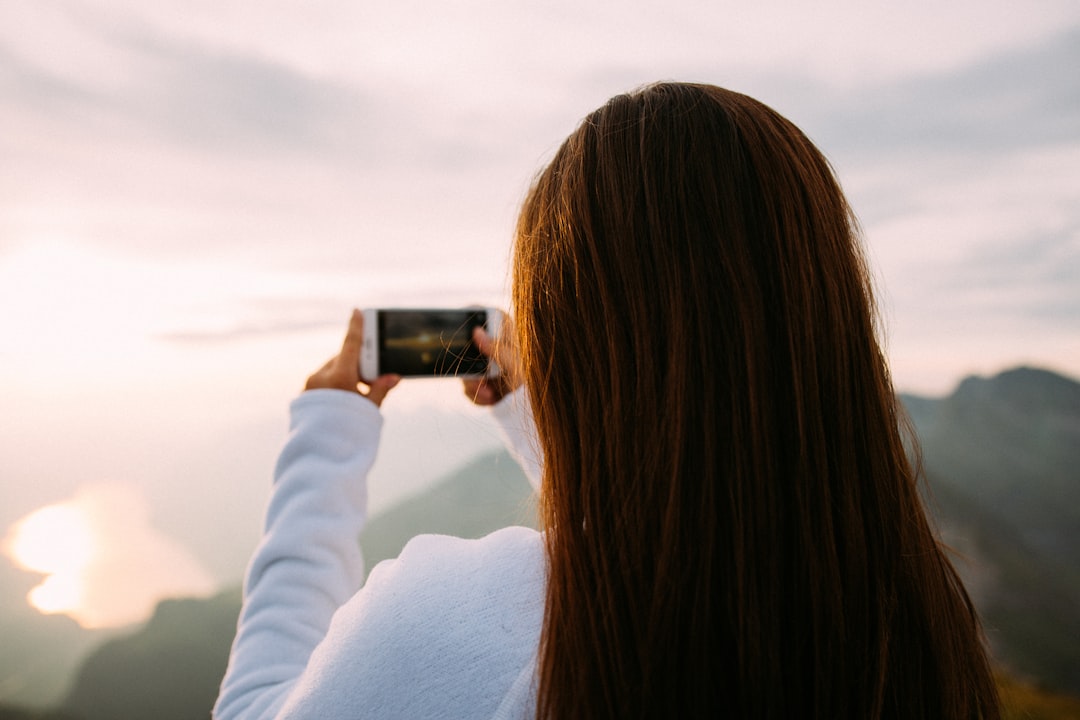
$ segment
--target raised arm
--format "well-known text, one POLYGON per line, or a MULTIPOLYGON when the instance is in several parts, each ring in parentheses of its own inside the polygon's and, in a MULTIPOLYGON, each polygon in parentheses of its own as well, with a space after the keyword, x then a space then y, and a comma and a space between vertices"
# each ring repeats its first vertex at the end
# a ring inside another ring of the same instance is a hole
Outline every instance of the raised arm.
POLYGON ((311 652, 323 639, 335 611, 358 591, 365 573, 357 537, 366 518, 366 477, 374 461, 382 422, 378 405, 398 380, 390 376, 380 378, 362 393, 358 383, 358 357, 363 317, 355 312, 341 352, 308 380, 307 389, 291 406, 290 436, 279 458, 263 536, 245 578, 244 602, 228 668, 214 712, 215 718, 273 718, 307 665, 311 652))
POLYGON ((515 336, 512 322, 508 317, 504 322, 501 338, 493 339, 481 328, 475 328, 473 338, 482 353, 496 362, 501 371, 497 377, 466 379, 463 384, 466 396, 477 405, 491 406, 502 431, 503 437, 512 455, 522 467, 528 479, 535 489, 539 490, 543 463, 543 456, 537 438, 531 403, 522 383, 519 354, 514 340, 515 336))

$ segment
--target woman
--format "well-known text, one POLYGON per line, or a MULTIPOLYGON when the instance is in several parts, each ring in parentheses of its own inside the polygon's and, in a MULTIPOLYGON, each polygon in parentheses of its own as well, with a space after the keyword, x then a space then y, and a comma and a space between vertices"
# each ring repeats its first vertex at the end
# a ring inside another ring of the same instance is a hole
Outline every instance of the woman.
POLYGON ((792 123, 748 97, 707 85, 659 84, 615 98, 584 120, 537 179, 519 217, 513 269, 514 342, 497 348, 500 366, 519 369, 496 383, 474 382, 465 387, 480 404, 493 404, 518 455, 529 457, 533 419, 542 459, 542 534, 510 528, 476 542, 418 537, 396 561, 379 566, 361 591, 354 536, 362 516, 362 478, 374 452, 378 405, 397 379, 382 377, 357 397, 355 316, 342 353, 312 378, 298 403, 326 408, 294 408, 295 435, 283 454, 265 541, 253 562, 240 629, 218 707, 218 717, 514 717, 995 718, 1000 713, 975 611, 927 521, 900 433, 897 403, 875 333, 872 295, 853 217, 825 159, 792 123))

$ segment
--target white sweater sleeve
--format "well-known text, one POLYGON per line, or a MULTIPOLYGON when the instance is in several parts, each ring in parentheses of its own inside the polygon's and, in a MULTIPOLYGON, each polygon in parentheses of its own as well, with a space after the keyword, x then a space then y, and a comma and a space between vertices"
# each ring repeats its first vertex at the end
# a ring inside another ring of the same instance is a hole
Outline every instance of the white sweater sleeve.
POLYGON ((523 469, 534 489, 540 490, 543 462, 543 454, 538 441, 532 407, 527 391, 522 387, 502 398, 493 408, 493 414, 503 435, 504 440, 511 454, 523 469))
MULTIPOLYGON (((387 561, 373 571, 362 591, 364 569, 357 538, 366 516, 366 476, 374 461, 382 421, 377 407, 357 395, 332 389, 304 392, 291 406, 290 437, 279 459, 263 538, 249 567, 238 631, 213 717, 219 720, 266 720, 282 718, 490 718, 498 709, 531 703, 533 666, 543 613, 545 570, 541 535, 526 528, 507 528, 478 541, 422 535, 409 543, 397 560, 387 561)), ((541 462, 527 400, 523 391, 503 400, 495 412, 511 450, 534 482, 539 478, 541 462)))
POLYGON ((244 602, 228 668, 214 712, 214 718, 247 719, 274 717, 306 666, 313 649, 323 640, 334 612, 358 591, 365 573, 357 537, 366 517, 366 476, 374 462, 382 420, 376 405, 356 394, 335 390, 314 390, 303 393, 291 405, 290 437, 279 459, 263 538, 250 564, 245 582, 244 602))

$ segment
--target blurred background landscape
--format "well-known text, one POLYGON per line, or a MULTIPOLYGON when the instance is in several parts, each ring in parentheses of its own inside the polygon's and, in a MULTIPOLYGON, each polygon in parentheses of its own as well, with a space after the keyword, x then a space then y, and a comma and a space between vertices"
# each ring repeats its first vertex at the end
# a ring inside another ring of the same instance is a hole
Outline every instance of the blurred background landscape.
MULTIPOLYGON (((1080 527, 1080 382, 1049 371, 1024 367, 989 377, 969 377, 946 397, 905 396, 903 400, 918 428, 933 514, 983 618, 1011 718, 1076 718, 1080 716, 1080 527)), ((22 710, 0 708, 0 718, 64 718, 93 720, 206 718, 224 670, 240 604, 239 586, 207 598, 173 598, 160 603, 147 623, 118 630, 89 632, 66 618, 39 615, 13 601, 37 579, 8 573, 0 586, 0 629, 5 641, 0 653, 0 671, 7 703, 18 702, 22 710)), ((380 560, 396 556, 409 537, 425 531, 477 538, 508 524, 535 525, 535 499, 523 473, 504 450, 494 450, 475 457, 426 490, 373 517, 360 538, 369 569, 380 560)))
MULTIPOLYGON (((756 96, 801 126, 832 162, 864 229, 894 380, 919 428, 932 506, 986 620, 988 636, 1015 695, 1076 712, 1068 699, 1033 692, 1077 694, 1077 396, 1080 344, 1080 7, 1074 0, 912 2, 885 7, 853 0, 729 2, 593 0, 356 3, 332 0, 296 4, 247 0, 9 0, 0 4, 0 649, 0 706, 75 717, 204 717, 231 638, 242 571, 257 539, 273 463, 285 435, 285 409, 308 375, 335 351, 352 306, 507 305, 508 251, 517 207, 533 175, 584 115, 614 94, 661 78, 715 83, 756 96)), ((386 404, 383 443, 370 483, 373 520, 364 540, 370 559, 392 555, 410 533, 434 530, 470 534, 529 517, 527 491, 485 412, 467 405, 454 381, 403 383, 386 404), (434 514, 431 502, 458 509, 434 514)))

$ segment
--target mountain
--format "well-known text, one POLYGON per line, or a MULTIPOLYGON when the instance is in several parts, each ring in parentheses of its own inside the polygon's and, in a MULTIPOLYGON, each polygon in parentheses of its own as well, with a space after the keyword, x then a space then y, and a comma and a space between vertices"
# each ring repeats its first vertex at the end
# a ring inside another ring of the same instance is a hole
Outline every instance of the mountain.
POLYGON ((1012 524, 1031 548, 1057 563, 1071 576, 1065 579, 1080 590, 1080 571, 1076 558, 1080 540, 1080 383, 1045 370, 1019 367, 990 378, 969 377, 950 396, 939 401, 917 400, 909 404, 919 435, 924 462, 945 483, 972 496, 1012 524))
POLYGON ((1020 531, 1014 528, 1009 520, 981 506, 979 502, 931 475, 934 489, 932 506, 937 517, 943 539, 953 550, 953 560, 980 614, 996 663, 1016 677, 1080 695, 1080 646, 1080 598, 1064 578, 1067 571, 1026 544, 1020 531))
POLYGON ((0 705, 0 720, 82 720, 80 718, 59 710, 33 710, 3 705, 0 705))
MULTIPOLYGON (((1041 369, 1019 368, 991 378, 968 378, 945 398, 902 397, 920 437, 930 507, 983 618, 996 659, 1010 674, 999 681, 1010 703, 1007 718, 1080 718, 1077 700, 1045 691, 1046 686, 1080 696, 1080 595, 1077 590, 1080 560, 1076 518, 1080 500, 1076 469, 1080 467, 1080 384, 1041 369)), ((48 719, 206 718, 225 666, 239 608, 239 592, 234 590, 208 600, 166 600, 143 629, 107 642, 87 658, 59 712, 33 714, 0 708, 0 719, 48 719)), ((535 499, 521 471, 504 451, 482 456, 448 476, 429 491, 371 519, 360 539, 369 569, 380 560, 396 556, 408 538, 422 531, 477 537, 509 524, 536 525, 535 499)))
POLYGON ((901 396, 917 430, 930 495, 929 504, 938 521, 944 540, 956 550, 955 562, 979 610, 996 659, 1015 674, 1080 695, 1080 383, 1040 368, 1017 368, 989 378, 967 377, 950 396, 938 399, 901 396))
MULTIPOLYGON (((126 636, 110 640, 88 656, 61 707, 65 715, 9 715, 13 718, 74 718, 78 720, 185 720, 208 717, 223 677, 240 607, 240 591, 235 589, 210 599, 177 599, 161 602, 146 626, 126 636)), ((536 524, 532 490, 520 468, 504 451, 483 455, 442 480, 429 491, 371 519, 359 538, 370 570, 381 559, 396 557, 407 540, 418 533, 438 533, 477 538, 509 524, 536 524)), ((4 720, 4 709, 0 706, 0 720, 4 720)))
POLYGON ((441 481, 427 492, 398 504, 391 510, 370 520, 359 537, 368 572, 381 560, 396 557, 409 539, 420 533, 446 534, 466 538, 479 538, 500 528, 512 525, 537 526, 536 498, 520 466, 504 451, 499 450, 480 456, 441 481))
POLYGON ((71 678, 92 648, 111 635, 114 631, 86 630, 73 620, 63 615, 43 615, 27 605, 25 598, 30 589, 40 581, 40 575, 19 570, 0 560, 0 688, 0 702, 29 706, 44 707, 58 703, 68 688, 71 678))
POLYGON ((224 672, 240 606, 240 591, 235 590, 207 599, 180 599, 163 601, 145 626, 133 634, 107 642, 88 657, 63 703, 64 711, 83 720, 122 720, 126 719, 185 720, 208 717, 224 672))

